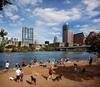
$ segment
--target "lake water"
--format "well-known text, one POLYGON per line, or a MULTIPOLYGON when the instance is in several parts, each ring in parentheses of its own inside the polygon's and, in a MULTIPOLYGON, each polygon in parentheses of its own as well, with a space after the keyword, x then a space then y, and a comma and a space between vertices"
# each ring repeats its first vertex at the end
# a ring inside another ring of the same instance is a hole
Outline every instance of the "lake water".
POLYGON ((65 58, 69 58, 71 60, 88 60, 90 55, 92 58, 97 58, 97 56, 96 55, 92 53, 82 52, 69 52, 57 51, 53 51, 51 52, 19 52, 5 53, 0 53, 0 69, 4 69, 4 65, 7 60, 10 62, 10 67, 14 67, 16 63, 19 63, 20 64, 22 59, 25 58, 27 64, 29 64, 30 58, 35 59, 37 59, 38 62, 42 61, 43 62, 47 62, 48 58, 51 58, 52 61, 56 60, 62 57, 65 58))

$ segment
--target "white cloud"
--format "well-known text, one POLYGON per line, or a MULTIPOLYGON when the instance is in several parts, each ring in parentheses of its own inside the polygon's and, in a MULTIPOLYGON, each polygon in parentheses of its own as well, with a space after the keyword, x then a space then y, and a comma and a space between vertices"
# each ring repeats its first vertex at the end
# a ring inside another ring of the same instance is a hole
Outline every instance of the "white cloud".
POLYGON ((50 22, 45 25, 50 26, 57 26, 59 24, 55 23, 50 23, 50 22))
POLYGON ((96 23, 100 23, 100 18, 98 19, 94 19, 93 22, 96 23))
POLYGON ((9 17, 10 19, 14 21, 18 19, 19 19, 20 16, 18 15, 14 15, 14 13, 18 11, 18 10, 17 6, 13 5, 10 5, 4 8, 4 12, 5 16, 9 17))
POLYGON ((15 5, 8 5, 10 6, 6 6, 4 9, 4 11, 9 12, 17 12, 18 11, 18 7, 15 5))
POLYGON ((24 21, 26 19, 22 18, 21 17, 20 21, 24 21))
POLYGON ((5 12, 4 14, 9 17, 13 16, 14 15, 10 12, 5 12))
POLYGON ((91 31, 100 32, 100 30, 98 30, 94 28, 82 28, 81 27, 80 32, 84 32, 85 35, 87 35, 91 32, 93 32, 91 31))
POLYGON ((60 35, 60 32, 50 32, 49 34, 53 36, 57 36, 60 35))
POLYGON ((85 0, 81 1, 86 5, 86 11, 88 12, 86 12, 89 16, 90 14, 90 18, 91 16, 95 16, 99 14, 100 14, 100 12, 95 10, 94 9, 98 8, 100 5, 100 0, 85 0))
POLYGON ((66 3, 69 4, 72 2, 69 0, 64 0, 65 5, 66 3))
POLYGON ((41 26, 42 28, 45 23, 45 22, 39 20, 37 21, 36 22, 36 27, 40 28, 41 26))
POLYGON ((18 0, 19 3, 24 4, 34 4, 34 5, 38 3, 42 3, 42 0, 18 0))
POLYGON ((27 8, 29 9, 26 9, 27 12, 31 12, 31 9, 27 8))
POLYGON ((3 15, 0 14, 0 18, 3 18, 3 15))
POLYGON ((20 16, 16 15, 12 16, 11 15, 11 19, 14 21, 20 18, 20 16))
POLYGON ((83 3, 87 5, 87 9, 88 11, 93 10, 98 7, 100 6, 100 0, 83 0, 83 3))
POLYGON ((41 8, 35 8, 37 9, 33 10, 32 14, 33 12, 33 16, 37 16, 41 18, 43 18, 41 19, 47 22, 54 23, 59 23, 67 21, 67 22, 71 20, 76 20, 80 18, 81 16, 80 10, 77 8, 73 8, 68 11, 62 10, 58 10, 54 8, 43 8, 45 9, 41 8))

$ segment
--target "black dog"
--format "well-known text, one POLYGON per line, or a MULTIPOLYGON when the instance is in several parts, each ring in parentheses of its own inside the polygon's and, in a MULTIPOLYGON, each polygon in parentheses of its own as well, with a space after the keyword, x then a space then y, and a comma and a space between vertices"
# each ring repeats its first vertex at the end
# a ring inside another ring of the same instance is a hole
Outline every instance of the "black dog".
POLYGON ((32 76, 31 77, 31 83, 33 83, 34 82, 36 86, 36 78, 32 76))

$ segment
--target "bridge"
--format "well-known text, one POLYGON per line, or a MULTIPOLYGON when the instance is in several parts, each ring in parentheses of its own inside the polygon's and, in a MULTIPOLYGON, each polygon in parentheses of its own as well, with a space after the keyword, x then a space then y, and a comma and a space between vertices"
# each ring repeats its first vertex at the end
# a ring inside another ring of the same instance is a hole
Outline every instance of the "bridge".
POLYGON ((64 47, 58 47, 59 50, 63 50, 72 49, 86 49, 90 47, 90 45, 85 45, 81 46, 76 46, 64 47))

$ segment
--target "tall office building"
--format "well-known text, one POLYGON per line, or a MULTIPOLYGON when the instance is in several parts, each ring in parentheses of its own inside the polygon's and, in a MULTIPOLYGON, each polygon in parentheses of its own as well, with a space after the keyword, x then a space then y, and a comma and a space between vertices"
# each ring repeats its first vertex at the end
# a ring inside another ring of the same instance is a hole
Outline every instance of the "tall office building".
POLYGON ((22 42, 24 43, 33 44, 33 39, 34 41, 33 36, 33 28, 31 28, 23 27, 22 30, 22 42))
POLYGON ((53 43, 57 43, 57 36, 54 36, 54 38, 53 43))
POLYGON ((72 31, 68 29, 68 25, 65 23, 63 26, 63 42, 67 48, 67 46, 73 46, 73 32, 72 31))

